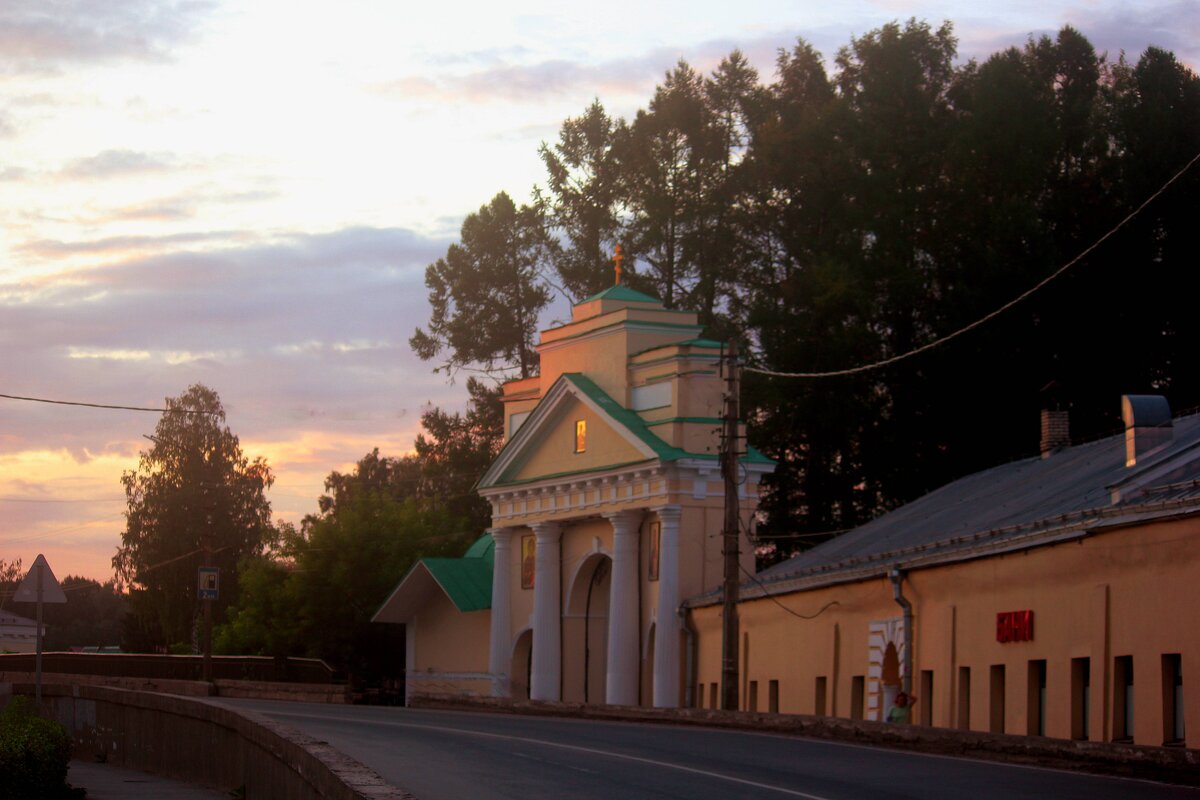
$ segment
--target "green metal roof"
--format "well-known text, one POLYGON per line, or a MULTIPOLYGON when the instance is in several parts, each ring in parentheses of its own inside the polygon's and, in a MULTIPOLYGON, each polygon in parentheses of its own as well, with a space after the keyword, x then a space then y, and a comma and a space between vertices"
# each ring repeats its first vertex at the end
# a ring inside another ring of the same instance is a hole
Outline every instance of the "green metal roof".
POLYGON ((481 537, 474 542, 464 555, 463 558, 482 558, 486 560, 490 567, 494 562, 494 553, 495 543, 493 538, 490 533, 484 533, 481 537))
POLYGON ((465 557, 463 558, 422 558, 419 563, 427 569, 461 613, 491 608, 492 574, 491 558, 482 557, 465 557))
POLYGON ((581 304, 599 299, 662 304, 659 299, 635 290, 621 284, 617 284, 599 293, 580 301, 581 304))
POLYGON ((640 415, 623 407, 612 398, 587 376, 580 373, 564 373, 562 378, 568 381, 599 406, 608 416, 622 425, 652 449, 662 461, 673 461, 688 455, 686 451, 668 444, 650 430, 640 415))

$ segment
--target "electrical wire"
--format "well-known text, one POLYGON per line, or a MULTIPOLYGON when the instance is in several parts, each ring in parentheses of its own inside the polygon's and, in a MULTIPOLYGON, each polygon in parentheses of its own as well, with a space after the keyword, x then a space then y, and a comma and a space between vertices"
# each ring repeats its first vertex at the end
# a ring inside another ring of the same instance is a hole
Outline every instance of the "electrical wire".
POLYGON ((92 408, 110 410, 121 410, 143 412, 192 414, 201 415, 216 415, 221 412, 209 411, 194 409, 144 407, 121 405, 115 405, 86 402, 58 400, 34 397, 0 394, 1 399, 59 405, 92 408))
POLYGON ((912 350, 875 362, 845 369, 819 372, 781 372, 746 366, 744 371, 772 377, 816 379, 849 376, 876 370, 909 359, 953 340, 988 322, 1033 295, 1082 260, 1128 224, 1200 160, 1199 152, 1190 161, 1128 215, 1075 257, 1029 289, 983 317, 943 337, 934 340, 912 350))
POLYGON ((764 596, 771 600, 782 609, 788 613, 800 619, 811 620, 819 616, 832 607, 841 604, 836 600, 832 600, 827 603, 812 615, 804 615, 789 608, 779 601, 756 576, 749 571, 743 566, 739 562, 739 566, 744 574, 748 577, 763 590, 764 596))

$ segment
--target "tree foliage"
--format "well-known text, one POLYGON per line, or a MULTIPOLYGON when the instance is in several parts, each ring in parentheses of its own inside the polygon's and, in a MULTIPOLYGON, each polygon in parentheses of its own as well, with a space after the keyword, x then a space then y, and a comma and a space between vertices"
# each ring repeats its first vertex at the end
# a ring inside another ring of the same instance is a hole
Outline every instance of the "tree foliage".
MULTIPOLYGON (((574 300, 610 284, 612 245, 623 244, 629 284, 660 297, 669 306, 698 310, 710 336, 741 336, 755 365, 786 372, 820 372, 874 363, 926 345, 983 318, 1054 272, 1112 230, 1200 151, 1200 78, 1167 51, 1152 46, 1134 60, 1098 53, 1082 32, 1069 27, 979 60, 959 62, 953 27, 912 20, 887 24, 853 39, 828 62, 803 39, 779 53, 773 79, 765 84, 736 50, 707 77, 679 61, 629 123, 606 113, 599 100, 563 124, 557 142, 540 149, 548 177, 536 196, 556 247, 544 285, 562 286, 574 300)), ((1200 336, 1187 291, 1199 237, 1200 169, 1193 169, 1072 269, 1011 310, 950 343, 884 369, 820 380, 748 377, 745 388, 752 443, 780 462, 763 499, 764 533, 805 536, 851 527, 963 474, 1036 451, 1038 408, 1051 403, 1069 409, 1076 438, 1104 435, 1118 426, 1120 393, 1165 392, 1176 409, 1200 405, 1200 377, 1188 367, 1200 336)))
POLYGON ((395 626, 373 624, 369 620, 417 558, 428 556, 459 556, 490 523, 490 506, 473 492, 474 484, 498 453, 502 426, 498 390, 472 378, 466 384, 472 399, 465 413, 450 413, 432 407, 422 414, 423 433, 416 438, 413 454, 400 457, 381 456, 377 448, 366 454, 350 472, 333 471, 325 480, 325 493, 318 500, 319 512, 305 518, 299 530, 283 525, 278 548, 267 556, 246 558, 241 565, 241 598, 228 623, 217 630, 215 647, 219 652, 270 655, 305 655, 321 658, 359 680, 371 682, 400 675, 403 665, 403 632, 395 626))
POLYGON ((517 207, 503 191, 463 222, 460 242, 451 245, 445 256, 426 268, 426 280, 432 312, 427 330, 417 329, 409 343, 424 361, 444 355, 446 360, 438 367, 452 374, 463 367, 477 367, 486 372, 514 367, 522 378, 537 373, 537 354, 533 347, 539 313, 549 302, 550 292, 539 280, 539 272, 548 250, 540 210, 530 206, 517 207))
POLYGON ((69 575, 60 581, 69 601, 64 604, 48 604, 44 606, 45 636, 45 649, 51 651, 65 651, 75 648, 94 646, 116 646, 122 643, 125 616, 128 612, 128 599, 119 589, 114 579, 101 583, 92 579, 69 575))
POLYGON ((132 628, 144 634, 140 643, 159 647, 193 640, 194 625, 200 606, 197 596, 197 568, 203 565, 205 547, 212 551, 208 563, 221 569, 221 596, 214 604, 214 616, 219 620, 238 595, 238 562, 245 557, 260 554, 273 538, 269 504, 263 492, 272 484, 272 472, 263 458, 248 459, 243 453, 237 436, 224 424, 226 415, 216 392, 198 383, 176 398, 166 398, 166 409, 155 429, 151 447, 141 453, 138 468, 121 476, 126 494, 126 525, 113 565, 119 580, 131 588, 132 628))
POLYGON ((309 518, 301 531, 287 531, 275 556, 243 561, 242 597, 229 622, 216 630, 216 652, 270 655, 298 655, 320 658, 348 673, 352 680, 372 682, 401 675, 403 664, 402 629, 373 623, 369 620, 419 556, 459 556, 479 532, 468 527, 470 522, 444 509, 430 507, 393 482, 379 480, 387 461, 374 452, 363 459, 352 474, 337 476, 337 500, 321 515, 309 518))

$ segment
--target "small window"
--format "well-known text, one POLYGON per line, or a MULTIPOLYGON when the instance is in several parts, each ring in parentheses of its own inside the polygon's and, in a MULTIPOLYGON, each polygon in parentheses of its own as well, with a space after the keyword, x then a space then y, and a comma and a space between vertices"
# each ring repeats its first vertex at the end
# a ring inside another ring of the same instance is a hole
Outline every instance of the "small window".
POLYGON ((1074 740, 1088 740, 1091 721, 1090 700, 1091 700, 1090 683, 1091 671, 1090 658, 1084 657, 1071 659, 1071 735, 1074 740))
POLYGON ((1047 667, 1045 659, 1029 660, 1027 670, 1027 734, 1033 736, 1046 736, 1047 667))
POLYGON ((1133 656, 1127 655, 1115 657, 1114 662, 1113 703, 1113 741, 1132 742, 1134 737, 1134 671, 1133 656))
POLYGON ((1185 744, 1183 682, 1181 654, 1163 654, 1162 658, 1163 688, 1163 725, 1165 745, 1181 746, 1185 744))
POLYGON ((933 726, 933 699, 934 691, 933 687, 934 679, 934 674, 932 670, 922 670, 920 677, 921 694, 919 696, 921 703, 919 710, 919 714, 920 724, 927 726, 933 726))
POLYGON ((585 452, 586 448, 586 420, 577 420, 575 424, 575 444, 574 453, 580 453, 585 452))
POLYGON ((851 719, 856 720, 860 720, 864 719, 865 694, 865 676, 852 676, 851 689, 851 719))
POLYGON ((958 711, 957 728, 964 730, 970 730, 971 669, 967 666, 959 666, 958 693, 958 711))
POLYGON ((1004 733, 1005 721, 1005 664, 990 666, 990 678, 989 731, 995 733, 1004 733))

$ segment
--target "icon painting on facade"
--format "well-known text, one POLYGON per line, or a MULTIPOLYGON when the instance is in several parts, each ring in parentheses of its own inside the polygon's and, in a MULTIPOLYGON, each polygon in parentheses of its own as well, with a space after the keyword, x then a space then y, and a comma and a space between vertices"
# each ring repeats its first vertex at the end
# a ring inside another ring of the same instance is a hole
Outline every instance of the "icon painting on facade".
POLYGON ((521 584, 523 589, 530 589, 534 586, 536 554, 536 541, 534 535, 526 535, 521 538, 521 584))

